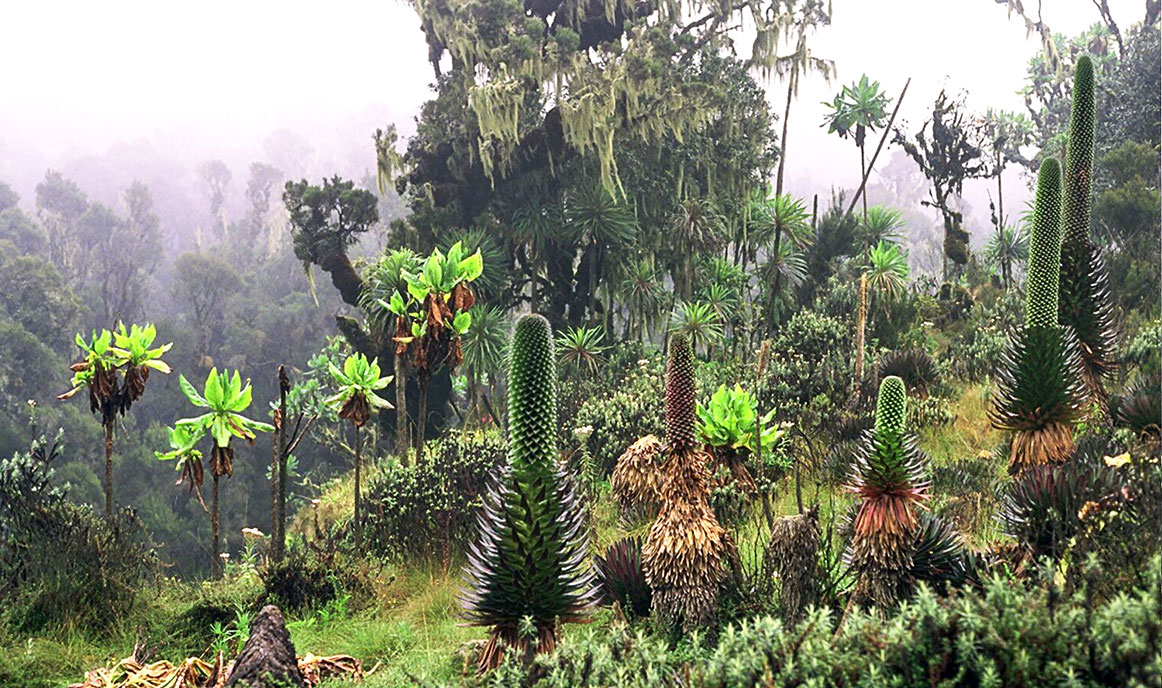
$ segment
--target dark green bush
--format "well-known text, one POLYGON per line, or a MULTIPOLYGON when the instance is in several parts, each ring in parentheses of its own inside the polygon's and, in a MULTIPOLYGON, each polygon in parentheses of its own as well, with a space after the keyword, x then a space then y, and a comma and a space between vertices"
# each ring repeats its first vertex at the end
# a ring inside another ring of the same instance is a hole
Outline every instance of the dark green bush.
POLYGON ((690 688, 752 688, 756 686, 815 686, 821 688, 863 686, 1006 687, 1017 688, 1050 686, 1154 688, 1162 675, 1162 615, 1157 614, 1162 602, 1162 562, 1156 557, 1148 564, 1145 584, 1098 603, 1081 592, 1065 597, 998 577, 987 579, 981 590, 967 589, 943 598, 925 586, 890 619, 854 610, 840 633, 835 635, 836 615, 829 610, 814 610, 796 627, 765 615, 721 630, 716 647, 709 648, 702 638, 685 638, 677 648, 621 625, 569 638, 554 655, 538 658, 528 671, 508 663, 486 680, 495 688, 530 686, 537 688, 683 686, 690 688))
POLYGON ((61 454, 60 435, 51 445, 42 438, 34 442, 29 450, 0 461, 0 614, 15 629, 25 632, 71 628, 102 632, 113 628, 131 608, 145 582, 157 573, 158 563, 152 543, 132 509, 121 510, 111 522, 95 515, 90 507, 69 503, 65 489, 53 486, 51 462, 61 454))
MULTIPOLYGON (((663 410, 661 365, 652 359, 643 359, 647 362, 636 366, 613 388, 603 393, 592 396, 583 402, 573 420, 573 427, 591 426, 593 431, 586 441, 602 477, 611 475, 618 459, 633 442, 647 434, 662 435, 663 410)), ((562 446, 569 447, 576 445, 576 440, 570 437, 564 441, 562 446)))
POLYGON ((339 590, 333 569, 302 546, 292 546, 282 561, 269 563, 261 575, 265 591, 263 602, 277 605, 285 612, 294 613, 323 607, 338 596, 339 590))
POLYGON ((367 493, 367 528, 370 550, 386 558, 439 557, 447 561, 462 545, 471 532, 475 511, 481 504, 481 495, 491 474, 506 461, 507 444, 495 429, 451 433, 437 441, 428 443, 422 456, 412 465, 389 464, 372 480, 367 493))

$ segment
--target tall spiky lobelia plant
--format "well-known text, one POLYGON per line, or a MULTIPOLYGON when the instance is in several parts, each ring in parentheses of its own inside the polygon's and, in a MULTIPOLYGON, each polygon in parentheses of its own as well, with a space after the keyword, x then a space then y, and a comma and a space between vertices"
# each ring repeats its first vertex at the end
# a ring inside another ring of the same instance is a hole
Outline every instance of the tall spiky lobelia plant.
POLYGON ((1104 402, 1107 396, 1102 379, 1112 369, 1116 343, 1113 326, 1113 308, 1106 270, 1100 249, 1090 240, 1091 204, 1096 116, 1094 72, 1089 56, 1082 56, 1076 66, 1064 182, 1063 241, 1061 252, 1059 318, 1060 324, 1072 327, 1077 335, 1085 382, 1091 399, 1104 402))
POLYGON ((653 591, 653 613, 666 623, 679 624, 687 631, 712 620, 717 610, 718 590, 725 573, 724 562, 730 547, 728 535, 718 522, 709 501, 708 456, 698 441, 693 353, 689 339, 682 333, 671 334, 665 392, 666 440, 659 493, 662 508, 651 527, 643 551, 643 562, 647 580, 653 591))
POLYGON ((855 520, 850 562, 859 575, 853 598, 855 602, 882 608, 891 607, 908 588, 919 521, 918 509, 927 501, 927 484, 923 475, 926 457, 906 430, 907 400, 905 386, 900 377, 890 376, 881 381, 877 402, 874 428, 866 434, 861 450, 856 456, 851 489, 861 500, 855 520))
POLYGON ((588 551, 584 514, 571 481, 558 462, 556 397, 553 340, 548 322, 539 315, 526 315, 517 324, 511 342, 508 409, 509 461, 487 493, 478 519, 479 537, 469 545, 467 569, 468 586, 461 597, 465 617, 470 625, 492 627, 478 663, 481 671, 497 667, 508 647, 517 650, 528 660, 537 652, 551 652, 555 647, 559 623, 584 621, 599 594, 592 571, 585 568, 588 551))
POLYGON ((1039 172, 1029 253, 1024 327, 1013 333, 998 374, 998 387, 989 416, 994 428, 1011 431, 1009 473, 1018 474, 1031 467, 1064 462, 1074 450, 1072 424, 1081 416, 1086 397, 1078 345, 1072 329, 1058 324, 1058 296, 1061 262, 1061 175, 1059 163, 1053 159, 1044 160, 1039 172))

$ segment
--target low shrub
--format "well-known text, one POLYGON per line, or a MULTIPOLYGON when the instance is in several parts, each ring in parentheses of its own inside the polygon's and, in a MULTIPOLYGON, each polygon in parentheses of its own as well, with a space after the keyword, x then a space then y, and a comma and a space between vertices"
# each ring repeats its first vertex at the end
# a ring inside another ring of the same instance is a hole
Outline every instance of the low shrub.
MULTIPOLYGON (((573 420, 574 427, 593 427, 586 442, 601 477, 610 476, 618 459, 626 449, 641 437, 651 434, 662 436, 664 413, 662 395, 662 380, 660 368, 649 362, 636 367, 610 392, 593 396, 583 402, 573 420)), ((562 446, 574 446, 577 441, 570 438, 562 446)))
POLYGON ((264 589, 263 604, 270 603, 279 606, 284 612, 295 613, 321 608, 338 597, 339 589, 333 569, 317 557, 313 556, 305 546, 292 546, 281 561, 269 563, 261 573, 264 589))
POLYGON ((762 616, 723 628, 713 649, 693 635, 675 647, 621 624, 573 637, 553 655, 537 658, 526 671, 513 661, 485 679, 494 688, 530 686, 534 688, 684 686, 692 688, 751 688, 755 686, 939 686, 943 688, 1066 685, 1082 688, 1113 686, 1155 687, 1162 672, 1162 617, 1156 613, 1162 602, 1162 561, 1155 557, 1149 564, 1146 583, 1099 604, 1083 591, 1063 597, 1040 586, 1026 586, 998 576, 986 579, 981 590, 957 591, 946 597, 925 586, 890 618, 855 610, 836 636, 837 615, 829 609, 814 609, 797 625, 787 625, 771 616, 762 616))
POLYGON ((51 444, 40 438, 29 449, 0 462, 0 614, 15 629, 26 633, 52 629, 79 629, 97 632, 110 631, 132 607, 143 585, 158 572, 159 564, 151 541, 134 512, 128 508, 117 513, 111 521, 97 516, 90 507, 69 503, 65 489, 53 486, 51 462, 60 456, 63 446, 59 437, 51 444))
POLYGON ((389 464, 372 480, 367 493, 367 530, 370 550, 390 559, 440 557, 446 565, 454 552, 458 552, 471 533, 475 511, 481 504, 481 495, 491 475, 506 462, 507 444, 497 429, 453 432, 437 441, 428 443, 422 455, 411 465, 389 464))

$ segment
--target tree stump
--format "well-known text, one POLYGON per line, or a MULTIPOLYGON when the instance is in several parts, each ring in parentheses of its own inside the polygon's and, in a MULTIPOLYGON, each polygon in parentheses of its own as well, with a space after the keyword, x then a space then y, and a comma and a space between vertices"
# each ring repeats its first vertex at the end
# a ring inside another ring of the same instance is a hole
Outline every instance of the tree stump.
POLYGON ((266 605, 252 622, 250 635, 234 665, 226 684, 227 688, 234 686, 250 688, 283 688, 291 686, 303 688, 304 681, 298 666, 294 649, 282 613, 276 605, 266 605))

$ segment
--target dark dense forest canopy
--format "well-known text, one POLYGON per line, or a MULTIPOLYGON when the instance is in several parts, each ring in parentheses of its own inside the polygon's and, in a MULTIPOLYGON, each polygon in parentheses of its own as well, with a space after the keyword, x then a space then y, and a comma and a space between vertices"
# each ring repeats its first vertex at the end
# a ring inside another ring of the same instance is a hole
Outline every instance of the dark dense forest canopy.
POLYGON ((433 88, 414 119, 360 132, 366 168, 314 169, 303 137, 280 129, 245 166, 210 155, 185 170, 130 145, 38 174, 35 185, 0 178, 0 663, 0 686, 213 686, 269 661, 293 685, 655 686, 874 685, 885 674, 907 685, 1158 686, 1162 676, 1159 520, 1162 516, 1162 273, 1159 3, 1115 21, 1106 0, 1085 9, 1096 23, 1076 36, 1056 32, 1033 6, 997 0, 996 24, 1016 23, 1031 37, 1018 109, 979 108, 953 78, 927 91, 838 64, 813 48, 841 13, 820 0, 714 2, 411 1, 426 47, 433 88), (835 165, 859 180, 795 194, 786 179, 810 152, 793 137, 809 124, 847 143, 835 165), (803 81, 824 81, 834 96, 813 111, 798 96, 803 81), (282 659, 264 643, 281 643, 283 616, 295 646, 282 659), (966 187, 984 190, 987 212, 966 202, 966 187))

